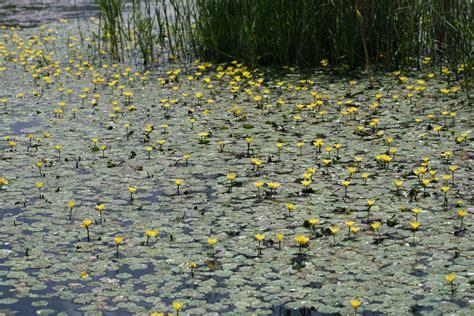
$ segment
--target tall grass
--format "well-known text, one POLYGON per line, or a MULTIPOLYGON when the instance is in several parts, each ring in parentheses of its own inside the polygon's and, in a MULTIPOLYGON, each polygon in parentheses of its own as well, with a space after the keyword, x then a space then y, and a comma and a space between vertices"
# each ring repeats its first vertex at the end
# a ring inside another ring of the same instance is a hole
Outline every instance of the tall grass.
POLYGON ((96 0, 100 10, 98 42, 98 49, 101 50, 101 43, 105 43, 105 50, 109 52, 112 58, 120 61, 124 55, 123 24, 124 26, 123 13, 123 8, 126 0, 96 0))
POLYGON ((338 0, 238 0, 230 1, 208 0, 196 0, 197 10, 199 14, 197 28, 199 43, 199 53, 207 58, 221 60, 231 57, 252 63, 316 65, 323 59, 328 59, 332 65, 346 65, 354 67, 372 63, 395 67, 416 65, 422 56, 430 56, 438 61, 447 60, 458 62, 469 56, 472 51, 472 19, 473 2, 469 0, 358 0, 354 1, 338 0))
POLYGON ((144 64, 149 64, 157 60, 157 55, 164 52, 181 57, 198 57, 218 61, 236 59, 252 64, 286 64, 315 66, 326 58, 332 66, 358 67, 381 66, 387 68, 420 66, 421 57, 429 56, 437 63, 470 63, 473 39, 472 15, 474 0, 263 0, 133 0, 132 12, 128 15, 126 35, 120 26, 123 21, 123 0, 98 0, 103 17, 102 32, 111 36, 102 38, 108 41, 107 47, 112 57, 120 59, 123 55, 123 38, 131 42, 127 46, 139 48, 144 64))

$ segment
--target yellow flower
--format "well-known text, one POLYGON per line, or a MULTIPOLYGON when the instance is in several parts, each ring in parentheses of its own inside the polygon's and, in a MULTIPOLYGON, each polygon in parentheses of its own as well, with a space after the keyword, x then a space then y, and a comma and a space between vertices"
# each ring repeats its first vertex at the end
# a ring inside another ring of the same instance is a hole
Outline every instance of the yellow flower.
POLYGON ((462 218, 466 216, 468 212, 466 211, 468 210, 459 210, 457 214, 458 217, 462 218))
POLYGON ((357 168, 353 167, 348 167, 347 169, 348 173, 352 175, 353 174, 356 172, 357 172, 357 168))
POLYGON ((8 185, 8 180, 5 178, 4 177, 0 177, 0 187, 4 185, 8 185))
POLYGON ((36 183, 36 187, 39 189, 43 188, 44 185, 43 182, 40 181, 36 183))
POLYGON ((412 211, 415 215, 417 215, 422 211, 421 208, 412 208, 411 212, 412 211))
POLYGON ((214 246, 217 242, 218 240, 214 238, 209 238, 207 241, 210 246, 214 246))
POLYGON ((105 204, 103 203, 98 204, 96 205, 96 209, 100 212, 102 212, 105 208, 105 204))
POLYGON ((307 244, 309 242, 310 238, 303 235, 298 235, 295 237, 295 241, 300 245, 298 246, 303 246, 307 244))
POLYGON ((395 180, 395 182, 394 183, 397 188, 400 188, 402 186, 403 182, 402 180, 395 180))
POLYGON ((130 193, 134 193, 137 189, 137 187, 135 186, 132 186, 128 187, 128 189, 130 193))
POLYGON ((121 244, 123 241, 123 237, 119 236, 115 236, 117 237, 114 237, 114 241, 117 246, 121 244))
POLYGON ((450 166, 449 165, 449 169, 451 172, 455 172, 458 168, 458 166, 454 165, 450 166))
POLYGON ((68 202, 68 207, 72 209, 73 208, 74 208, 76 204, 75 205, 75 201, 71 200, 68 202))
POLYGON ((260 241, 264 240, 265 237, 264 234, 261 234, 259 233, 255 235, 255 239, 260 242, 260 241))
POLYGON ((182 309, 183 305, 182 303, 176 301, 174 302, 173 303, 173 308, 178 312, 182 309))
POLYGON ((420 223, 415 221, 414 222, 410 222, 411 228, 413 231, 419 230, 417 229, 420 227, 420 223))
POLYGON ((275 190, 281 186, 281 184, 276 182, 267 182, 268 187, 273 190, 275 190))
POLYGON ((456 277, 457 276, 453 273, 449 273, 451 274, 446 275, 445 279, 446 277, 446 279, 449 283, 453 283, 456 277))
POLYGON ((82 224, 83 227, 87 229, 88 229, 88 228, 93 222, 93 221, 89 219, 85 219, 82 224))
POLYGON ((352 301, 351 299, 351 305, 354 309, 358 309, 362 303, 361 301, 357 299, 353 299, 352 301))
POLYGON ((352 221, 346 221, 345 224, 347 226, 350 228, 353 226, 354 222, 352 221))
POLYGON ((184 182, 184 180, 180 179, 175 179, 174 181, 177 186, 179 186, 183 184, 184 182))
POLYGON ((316 225, 319 221, 318 219, 314 218, 310 218, 309 220, 308 218, 308 223, 312 226, 316 225))
POLYGON ((333 226, 329 228, 332 234, 335 235, 337 234, 340 229, 341 228, 337 226, 333 226))
POLYGON ((381 225, 381 222, 373 222, 371 225, 372 228, 376 231, 378 231, 381 225))
POLYGON ((286 206, 289 212, 293 210, 295 207, 295 205, 291 203, 286 203, 286 206))
POLYGON ((156 237, 157 236, 159 232, 158 230, 153 230, 147 229, 146 228, 145 233, 147 237, 152 237, 152 236, 156 237))
POLYGON ((227 174, 227 179, 232 182, 233 181, 236 179, 237 175, 234 173, 231 173, 227 174))
POLYGON ((255 186, 258 188, 262 187, 264 184, 264 182, 262 181, 257 181, 256 183, 255 181, 255 186))
POLYGON ((84 271, 81 273, 81 277, 84 279, 87 279, 89 276, 88 272, 84 271))
POLYGON ((350 184, 350 181, 344 180, 346 181, 342 181, 342 185, 347 188, 350 184))
POLYGON ((358 234, 356 233, 360 232, 360 227, 353 227, 355 226, 351 227, 351 232, 355 234, 358 234))
POLYGON ((281 242, 283 240, 284 236, 285 235, 281 233, 277 233, 276 236, 278 241, 281 242))
POLYGON ((368 199, 367 201, 367 205, 370 207, 371 207, 375 204, 375 200, 368 199))

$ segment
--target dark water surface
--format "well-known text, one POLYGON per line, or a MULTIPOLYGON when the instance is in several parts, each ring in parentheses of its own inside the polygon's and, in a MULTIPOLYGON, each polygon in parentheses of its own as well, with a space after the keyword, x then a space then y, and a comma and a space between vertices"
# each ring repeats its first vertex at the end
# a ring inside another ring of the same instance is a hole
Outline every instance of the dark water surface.
POLYGON ((18 25, 22 27, 33 27, 45 22, 54 21, 61 18, 68 19, 85 18, 97 15, 97 6, 94 0, 0 0, 0 25, 14 26, 18 25))

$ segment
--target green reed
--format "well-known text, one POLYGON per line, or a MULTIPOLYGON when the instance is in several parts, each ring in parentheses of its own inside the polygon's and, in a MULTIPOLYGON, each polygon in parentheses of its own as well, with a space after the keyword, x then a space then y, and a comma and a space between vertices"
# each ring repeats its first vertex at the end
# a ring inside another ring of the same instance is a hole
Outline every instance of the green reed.
POLYGON ((129 42, 126 47, 138 47, 145 65, 155 62, 161 53, 189 58, 197 57, 221 62, 237 59, 250 64, 280 64, 310 66, 318 65, 326 58, 331 66, 347 68, 363 67, 367 69, 380 66, 385 68, 422 67, 422 57, 430 57, 434 63, 457 65, 463 63, 469 65, 472 51, 472 24, 473 0, 380 0, 376 1, 362 0, 210 0, 132 0, 132 12, 127 15, 123 12, 124 0, 97 0, 101 11, 101 31, 110 55, 117 60, 123 58, 124 39, 129 42), (124 30, 124 18, 128 27, 124 30))

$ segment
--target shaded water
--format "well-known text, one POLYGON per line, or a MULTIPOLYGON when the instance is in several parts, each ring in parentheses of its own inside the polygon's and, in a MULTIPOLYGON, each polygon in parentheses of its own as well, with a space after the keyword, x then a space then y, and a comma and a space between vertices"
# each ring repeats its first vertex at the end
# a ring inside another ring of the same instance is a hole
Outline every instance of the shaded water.
POLYGON ((85 18, 97 15, 97 6, 94 0, 0 0, 0 25, 28 27, 33 27, 39 24, 57 20, 62 18, 67 19, 85 18))

